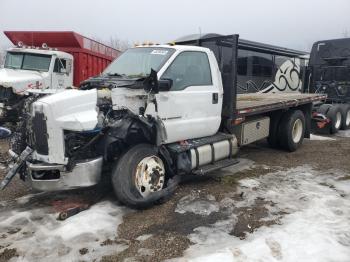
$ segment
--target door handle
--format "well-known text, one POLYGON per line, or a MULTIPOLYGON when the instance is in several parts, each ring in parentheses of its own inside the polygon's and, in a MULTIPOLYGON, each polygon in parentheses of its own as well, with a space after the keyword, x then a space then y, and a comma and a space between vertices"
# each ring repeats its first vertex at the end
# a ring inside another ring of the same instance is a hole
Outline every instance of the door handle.
POLYGON ((218 93, 212 93, 212 104, 218 104, 218 93))

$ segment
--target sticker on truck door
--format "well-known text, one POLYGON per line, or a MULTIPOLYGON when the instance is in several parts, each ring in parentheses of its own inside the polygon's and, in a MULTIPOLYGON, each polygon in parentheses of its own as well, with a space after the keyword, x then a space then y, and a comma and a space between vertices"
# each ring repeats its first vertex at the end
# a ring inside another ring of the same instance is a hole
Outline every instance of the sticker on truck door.
POLYGON ((169 52, 166 50, 154 50, 150 53, 152 54, 157 55, 165 55, 169 52))

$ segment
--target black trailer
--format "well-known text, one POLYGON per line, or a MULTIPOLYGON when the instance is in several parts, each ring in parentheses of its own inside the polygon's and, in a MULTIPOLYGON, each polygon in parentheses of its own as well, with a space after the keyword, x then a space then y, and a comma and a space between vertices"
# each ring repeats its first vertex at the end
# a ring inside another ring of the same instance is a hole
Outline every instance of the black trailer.
POLYGON ((307 83, 305 88, 308 93, 326 94, 327 98, 326 102, 317 108, 317 112, 326 115, 330 121, 329 133, 335 133, 340 129, 350 129, 350 38, 345 38, 343 39, 339 39, 320 41, 314 43, 311 50, 307 76, 307 83))
MULTIPOLYGON (((302 92, 303 86, 307 61, 306 57, 308 53, 292 49, 282 47, 243 39, 239 38, 237 49, 237 93, 240 94, 260 92, 264 93, 297 92, 302 92)), ((202 36, 194 34, 177 39, 174 43, 181 44, 199 45, 204 39, 208 39, 214 37, 222 37, 221 35, 215 34, 207 34, 202 36)), ((216 53, 217 58, 228 55, 224 53, 219 54, 220 50, 211 43, 209 47, 216 53)))
MULTIPOLYGON (((282 147, 290 151, 294 151, 301 143, 297 145, 292 143, 288 143, 282 134, 288 118, 292 118, 293 112, 297 111, 305 116, 305 124, 304 137, 309 138, 311 131, 311 120, 314 103, 323 103, 327 96, 323 94, 311 94, 303 93, 301 89, 296 92, 266 92, 262 91, 245 94, 240 94, 238 82, 239 69, 242 63, 238 55, 240 50, 252 50, 267 54, 297 56, 305 55, 305 53, 283 48, 259 43, 245 40, 239 40, 239 34, 225 36, 215 35, 207 35, 197 39, 183 40, 175 44, 192 45, 206 47, 212 50, 217 59, 222 76, 224 92, 222 116, 222 130, 228 130, 236 135, 241 146, 247 142, 239 139, 243 133, 244 123, 253 123, 257 119, 265 116, 269 118, 269 133, 268 140, 271 146, 276 147, 282 147)), ((292 74, 294 69, 293 68, 287 73, 292 74)), ((260 129, 257 125, 255 128, 260 129)))

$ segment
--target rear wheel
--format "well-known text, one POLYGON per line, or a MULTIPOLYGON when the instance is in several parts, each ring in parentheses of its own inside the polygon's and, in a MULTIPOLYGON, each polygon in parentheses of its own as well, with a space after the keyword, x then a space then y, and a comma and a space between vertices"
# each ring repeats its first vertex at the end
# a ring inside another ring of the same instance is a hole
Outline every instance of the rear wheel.
POLYGON ((304 138, 305 128, 305 117, 302 111, 298 110, 293 111, 288 111, 282 116, 282 120, 280 124, 280 143, 283 148, 287 150, 292 152, 296 150, 302 143, 304 138))
POLYGON ((348 104, 341 104, 340 106, 342 117, 342 119, 341 128, 339 129, 346 130, 350 128, 350 105, 348 104))
POLYGON ((156 147, 148 144, 141 144, 133 147, 124 154, 119 160, 112 172, 112 182, 115 193, 118 199, 124 204, 134 208, 145 208, 159 201, 158 197, 152 197, 157 195, 156 193, 162 190, 165 184, 165 169, 163 161, 158 155, 156 147))
POLYGON ((339 105, 331 105, 329 108, 327 113, 326 114, 326 115, 331 121, 330 133, 333 134, 337 133, 340 128, 341 128, 342 120, 342 113, 339 105))

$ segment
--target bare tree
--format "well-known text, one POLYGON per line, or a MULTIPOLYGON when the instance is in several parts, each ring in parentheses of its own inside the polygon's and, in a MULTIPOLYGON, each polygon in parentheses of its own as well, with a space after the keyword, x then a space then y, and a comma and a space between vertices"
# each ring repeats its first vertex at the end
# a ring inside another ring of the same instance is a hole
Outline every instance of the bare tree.
POLYGON ((132 46, 130 42, 127 40, 123 40, 119 38, 116 36, 111 36, 109 40, 108 45, 123 52, 124 51, 132 46))
POLYGON ((348 38, 349 36, 349 32, 347 28, 343 29, 342 35, 344 38, 348 38))
POLYGON ((92 39, 98 42, 103 43, 106 45, 116 49, 122 51, 122 52, 131 47, 133 45, 128 41, 130 40, 125 40, 121 39, 116 36, 111 36, 107 41, 98 37, 92 37, 92 39))

